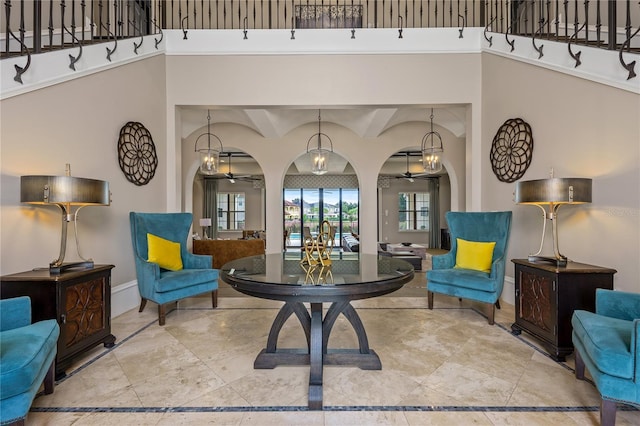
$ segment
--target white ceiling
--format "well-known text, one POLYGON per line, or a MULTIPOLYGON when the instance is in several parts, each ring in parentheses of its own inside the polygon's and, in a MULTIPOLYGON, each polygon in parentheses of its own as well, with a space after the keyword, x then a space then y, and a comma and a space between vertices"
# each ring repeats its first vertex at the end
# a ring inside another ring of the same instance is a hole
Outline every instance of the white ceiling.
MULTIPOLYGON (((440 106, 436 105, 429 106, 377 107, 370 106, 360 107, 264 107, 241 108, 209 107, 212 126, 218 123, 233 123, 250 128, 266 138, 280 138, 292 130, 308 123, 316 123, 318 119, 318 109, 321 109, 322 122, 330 122, 343 126, 363 138, 375 138, 391 127, 406 122, 429 122, 432 106, 434 110, 434 123, 448 130, 458 138, 463 137, 466 132, 466 107, 457 105, 440 106)), ((207 124, 207 106, 181 107, 182 127, 182 136, 186 137, 198 129, 207 124)))
MULTIPOLYGON (((391 127, 408 122, 420 122, 429 123, 432 107, 434 116, 434 124, 443 127, 459 138, 466 134, 466 107, 461 105, 427 105, 429 106, 376 107, 372 106, 360 107, 320 107, 322 122, 331 122, 342 126, 365 138, 375 138, 391 127)), ((280 138, 295 128, 310 123, 318 123, 318 107, 254 107, 250 108, 209 106, 181 107, 182 128, 183 138, 207 125, 207 109, 210 110, 212 126, 219 123, 233 123, 250 128, 266 138, 280 138)), ((233 174, 262 174, 258 165, 250 158, 233 158, 233 174)), ((407 171, 406 157, 389 158, 381 170, 381 174, 401 174, 407 171)), ((335 155, 330 161, 331 174, 353 173, 351 166, 341 157, 335 155)), ((302 155, 290 168, 289 174, 305 173, 310 171, 309 159, 302 155)), ((420 157, 410 157, 410 167, 411 173, 419 173, 421 169, 420 157)), ((224 172, 227 167, 222 163, 221 167, 224 172)))

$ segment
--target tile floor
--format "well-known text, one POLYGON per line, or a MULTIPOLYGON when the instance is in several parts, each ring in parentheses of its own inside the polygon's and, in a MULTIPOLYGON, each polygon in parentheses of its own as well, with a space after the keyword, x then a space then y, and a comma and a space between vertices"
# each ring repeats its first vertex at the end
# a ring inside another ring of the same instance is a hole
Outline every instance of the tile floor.
MULTIPOLYGON (((117 337, 116 346, 109 350, 99 347, 79 359, 56 386, 54 394, 37 396, 27 419, 27 425, 291 425, 521 425, 598 424, 599 397, 592 383, 574 380, 572 356, 564 363, 553 362, 526 334, 516 337, 509 332, 514 315, 513 307, 505 306, 496 314, 497 324, 490 327, 478 308, 469 303, 436 295, 434 311, 427 310, 424 271, 402 289, 390 295, 354 303, 366 327, 371 347, 379 354, 383 367, 381 371, 365 371, 349 367, 326 367, 324 371, 324 411, 310 411, 306 409, 309 373, 308 367, 279 367, 272 370, 253 370, 253 360, 266 343, 267 333, 281 303, 242 296, 223 283, 220 290, 219 307, 211 310, 209 297, 191 298, 180 303, 178 310, 168 314, 166 327, 158 327, 155 307, 152 303, 142 314, 134 310, 113 319, 112 332, 117 337)), ((357 343, 347 321, 341 318, 335 325, 329 347, 355 347, 357 343)), ((298 323, 291 318, 282 331, 279 347, 303 347, 306 341, 298 323)), ((618 409, 617 425, 640 425, 640 412, 627 406, 618 409)))

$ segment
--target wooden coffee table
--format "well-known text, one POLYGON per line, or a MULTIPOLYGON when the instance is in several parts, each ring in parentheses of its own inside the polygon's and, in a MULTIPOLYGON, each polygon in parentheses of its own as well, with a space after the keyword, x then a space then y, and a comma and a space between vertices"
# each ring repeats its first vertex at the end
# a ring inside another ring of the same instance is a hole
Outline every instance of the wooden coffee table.
POLYGON ((270 330, 266 348, 259 353, 254 363, 255 369, 272 369, 281 365, 310 365, 308 408, 321 411, 323 404, 323 365, 344 365, 355 366, 365 370, 380 370, 382 366, 378 355, 369 346, 364 326, 357 312, 351 304, 352 300, 371 298, 390 293, 399 289, 414 277, 414 269, 409 263, 399 259, 371 254, 343 253, 332 257, 331 267, 310 269, 300 264, 300 255, 280 253, 249 257, 228 262, 221 270, 221 279, 238 291, 251 296, 285 302, 275 318, 270 330), (334 323, 342 313, 355 331, 358 341, 358 349, 328 349, 328 342, 334 323), (279 334, 286 320, 293 315, 297 317, 306 336, 307 347, 299 349, 281 349, 277 347, 279 334), (323 319, 323 302, 331 304, 323 319), (310 310, 306 309, 305 303, 310 303, 310 310))

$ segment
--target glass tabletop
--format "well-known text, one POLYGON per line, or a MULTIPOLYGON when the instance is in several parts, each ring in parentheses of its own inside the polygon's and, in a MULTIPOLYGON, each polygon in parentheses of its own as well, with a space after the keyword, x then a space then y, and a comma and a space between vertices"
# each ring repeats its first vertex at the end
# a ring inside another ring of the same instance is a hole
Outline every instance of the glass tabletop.
POLYGON ((396 281, 406 282, 412 278, 414 273, 413 266, 406 261, 396 258, 374 254, 344 253, 332 254, 331 259, 331 264, 327 266, 319 265, 311 266, 301 262, 301 254, 293 252, 280 253, 252 256, 231 261, 221 267, 222 279, 226 277, 232 281, 240 280, 246 282, 294 286, 317 285, 324 286, 335 286, 396 281))

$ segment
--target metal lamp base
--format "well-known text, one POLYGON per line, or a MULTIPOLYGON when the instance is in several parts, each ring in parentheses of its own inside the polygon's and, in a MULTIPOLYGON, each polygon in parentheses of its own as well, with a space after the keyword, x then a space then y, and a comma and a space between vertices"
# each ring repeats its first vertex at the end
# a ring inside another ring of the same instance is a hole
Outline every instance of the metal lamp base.
POLYGON ((529 255, 528 258, 529 261, 535 263, 547 263, 554 264, 559 267, 565 267, 567 264, 567 258, 563 256, 558 258, 549 256, 529 255))
POLYGON ((49 269, 50 274, 58 275, 70 269, 82 268, 85 269, 93 268, 95 263, 91 260, 83 261, 63 263, 63 264, 57 266, 51 263, 49 269))

